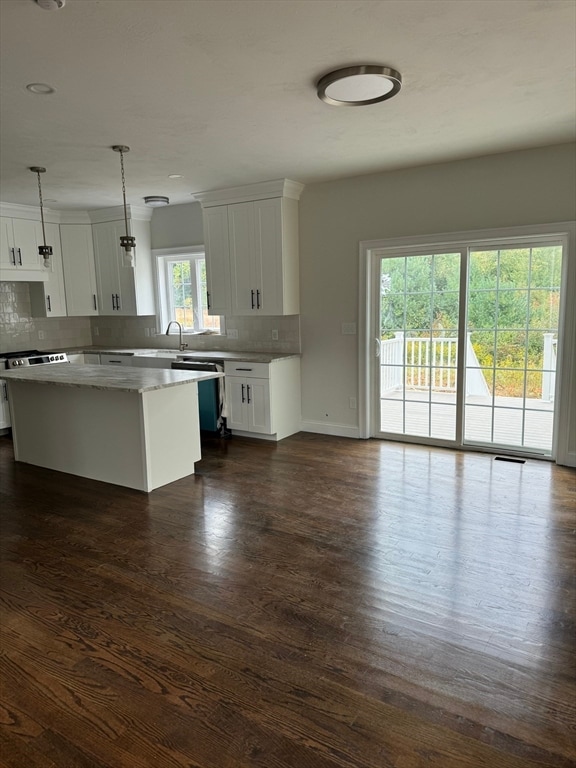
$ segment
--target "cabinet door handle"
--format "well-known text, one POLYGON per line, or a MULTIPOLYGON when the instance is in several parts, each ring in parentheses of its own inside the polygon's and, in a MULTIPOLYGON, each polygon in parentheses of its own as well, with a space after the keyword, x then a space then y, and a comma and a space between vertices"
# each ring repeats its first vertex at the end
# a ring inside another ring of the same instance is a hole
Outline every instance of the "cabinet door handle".
POLYGON ((120 298, 118 294, 115 294, 116 298, 116 309, 119 310, 121 309, 120 300, 120 298))
POLYGON ((97 310, 97 305, 96 294, 93 294, 93 298, 94 310, 97 310))
POLYGON ((243 368, 237 367, 236 366, 235 371, 251 371, 254 369, 250 368, 243 368))
POLYGON ((210 310, 211 308, 210 292, 207 291, 207 309, 210 310))
POLYGON ((115 295, 113 294, 111 294, 112 298, 112 309, 115 310, 116 308, 115 299, 115 295))
POLYGON ((251 308, 254 309, 255 307, 254 295, 254 291, 252 288, 251 293, 251 308))
POLYGON ((7 386, 5 382, 3 382, 2 385, 3 394, 3 398, 6 402, 8 399, 7 390, 7 386))
POLYGON ((120 360, 108 360, 108 363, 111 364, 118 364, 122 365, 122 361, 120 360))
POLYGON ((260 297, 260 290, 258 290, 256 291, 257 303, 257 309, 259 309, 261 308, 260 297))
POLYGON ((21 267, 23 263, 22 260, 21 248, 17 248, 18 254, 18 262, 21 267))
POLYGON ((250 385, 248 385, 246 386, 247 392, 247 402, 248 404, 251 403, 250 390, 251 389, 250 385))
POLYGON ((244 395, 245 386, 243 383, 241 386, 241 399, 242 403, 245 403, 245 393, 244 395))
POLYGON ((11 247, 10 250, 11 262, 14 266, 16 265, 16 261, 15 248, 11 247))
POLYGON ((47 295, 46 299, 47 301, 47 306, 48 312, 50 312, 52 311, 51 306, 51 302, 50 295, 47 295))

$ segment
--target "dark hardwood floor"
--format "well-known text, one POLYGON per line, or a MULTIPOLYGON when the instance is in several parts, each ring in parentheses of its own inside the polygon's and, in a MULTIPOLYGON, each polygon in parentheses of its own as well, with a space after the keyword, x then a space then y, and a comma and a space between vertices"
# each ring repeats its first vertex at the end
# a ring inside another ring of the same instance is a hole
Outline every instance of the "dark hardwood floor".
POLYGON ((302 433, 277 444, 236 438, 207 444, 196 475, 147 494, 14 463, 10 439, 0 438, 2 551, 1 765, 7 768, 420 768, 517 768, 576 765, 575 586, 576 472, 544 462, 508 463, 490 456, 375 441, 357 441, 302 433))

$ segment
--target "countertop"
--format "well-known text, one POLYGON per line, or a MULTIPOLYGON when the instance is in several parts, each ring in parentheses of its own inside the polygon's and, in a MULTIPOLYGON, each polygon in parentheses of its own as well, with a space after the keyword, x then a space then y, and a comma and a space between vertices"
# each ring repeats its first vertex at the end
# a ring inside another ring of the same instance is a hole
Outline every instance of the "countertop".
POLYGON ((119 368, 97 365, 71 365, 63 363, 59 364, 29 367, 15 371, 2 371, 2 378, 8 381, 19 381, 53 385, 140 393, 187 384, 193 382, 222 377, 223 373, 211 372, 181 371, 177 370, 124 367, 119 368))
POLYGON ((219 361, 234 361, 270 363, 276 361, 290 358, 301 357, 300 353, 264 353, 221 350, 210 350, 186 349, 182 351, 175 349, 154 348, 94 347, 54 349, 44 351, 51 353, 61 352, 83 354, 109 354, 133 356, 152 356, 157 357, 164 352, 170 358, 176 355, 180 358, 185 357, 195 361, 219 361))

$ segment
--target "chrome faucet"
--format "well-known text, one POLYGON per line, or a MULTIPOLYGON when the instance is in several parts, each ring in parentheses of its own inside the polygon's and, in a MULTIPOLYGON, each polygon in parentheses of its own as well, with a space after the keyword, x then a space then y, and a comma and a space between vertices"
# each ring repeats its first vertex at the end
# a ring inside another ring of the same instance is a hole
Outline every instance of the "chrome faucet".
POLYGON ((182 351, 188 347, 188 343, 183 343, 182 336, 182 324, 178 321, 174 320, 169 322, 165 333, 169 336, 170 329, 173 324, 177 324, 179 331, 179 350, 182 351))

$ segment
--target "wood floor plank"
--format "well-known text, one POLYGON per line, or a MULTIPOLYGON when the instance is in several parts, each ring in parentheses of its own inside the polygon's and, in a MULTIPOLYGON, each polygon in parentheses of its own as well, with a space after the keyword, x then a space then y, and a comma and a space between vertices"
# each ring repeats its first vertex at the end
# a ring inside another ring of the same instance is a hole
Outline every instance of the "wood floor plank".
POLYGON ((247 439, 207 441, 196 475, 147 494, 13 463, 10 440, 0 439, 2 519, 0 605, 2 612, 2 695, 5 715, 0 720, 10 762, 29 752, 28 765, 115 768, 387 768, 528 768, 576 765, 576 712, 574 542, 576 472, 541 462, 502 466, 489 456, 389 443, 300 434, 274 445, 247 439))

